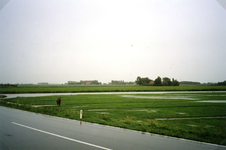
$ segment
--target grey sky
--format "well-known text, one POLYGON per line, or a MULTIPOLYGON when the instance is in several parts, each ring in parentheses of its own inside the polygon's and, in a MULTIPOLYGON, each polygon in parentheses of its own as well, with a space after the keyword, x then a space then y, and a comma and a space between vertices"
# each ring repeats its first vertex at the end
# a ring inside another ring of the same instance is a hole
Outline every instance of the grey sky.
POLYGON ((157 76, 174 78, 180 81, 186 80, 204 82, 216 82, 226 80, 226 10, 215 0, 127 0, 59 0, 40 0, 36 1, 24 0, 10 0, 0 11, 0 83, 36 83, 40 82, 59 83, 64 83, 70 80, 74 81, 87 80, 98 80, 104 83, 114 80, 135 81, 137 76, 147 77, 154 80, 157 76))

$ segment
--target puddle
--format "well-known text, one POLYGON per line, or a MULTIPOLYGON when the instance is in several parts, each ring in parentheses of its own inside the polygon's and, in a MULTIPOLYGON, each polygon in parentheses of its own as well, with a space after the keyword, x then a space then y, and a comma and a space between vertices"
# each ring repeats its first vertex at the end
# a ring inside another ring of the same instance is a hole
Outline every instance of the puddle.
MULTIPOLYGON (((206 128, 214 128, 216 126, 208 125, 203 126, 206 128)), ((198 125, 188 124, 186 125, 188 126, 195 127, 200 127, 198 125)))
POLYGON ((226 118, 226 116, 217 116, 215 117, 192 117, 178 118, 155 118, 155 120, 177 120, 190 119, 206 119, 219 118, 226 118))
POLYGON ((126 110, 129 111, 144 111, 148 113, 155 113, 157 111, 155 110, 150 110, 146 109, 143 109, 139 110, 126 110))
POLYGON ((226 103, 226 100, 205 100, 203 101, 195 101, 197 102, 201 102, 214 103, 226 103))
POLYGON ((205 96, 226 96, 226 95, 202 95, 205 96))
POLYGON ((180 114, 183 115, 187 113, 179 112, 176 114, 180 114))
POLYGON ((156 110, 151 110, 146 112, 152 112, 150 113, 154 112, 155 114, 156 110))
POLYGON ((181 96, 142 96, 128 95, 121 95, 121 97, 137 98, 148 99, 176 99, 191 100, 196 100, 198 99, 192 98, 181 96))
POLYGON ((187 126, 196 127, 198 127, 198 125, 187 124, 187 126))
POLYGON ((98 112, 101 114, 110 114, 107 112, 98 112))
POLYGON ((206 125, 205 128, 214 128, 215 126, 210 125, 206 125))
POLYGON ((111 110, 109 109, 91 109, 89 110, 87 111, 102 111, 111 110))
POLYGON ((59 105, 31 105, 34 107, 48 107, 57 106, 59 105))
POLYGON ((71 108, 75 108, 84 107, 89 107, 87 106, 74 106, 71 108))

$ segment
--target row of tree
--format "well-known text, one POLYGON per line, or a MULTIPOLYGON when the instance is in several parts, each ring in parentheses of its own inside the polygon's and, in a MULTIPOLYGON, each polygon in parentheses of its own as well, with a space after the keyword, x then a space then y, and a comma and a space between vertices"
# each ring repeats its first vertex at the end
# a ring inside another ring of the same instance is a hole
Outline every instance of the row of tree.
POLYGON ((142 78, 139 76, 138 76, 135 82, 137 85, 141 85, 143 86, 147 85, 162 86, 179 86, 180 83, 176 80, 173 78, 171 82, 171 79, 167 77, 162 78, 158 76, 155 80, 152 80, 147 77, 143 78, 142 78))
POLYGON ((83 80, 85 81, 81 80, 79 81, 81 82, 73 81, 68 81, 68 85, 84 85, 88 83, 89 84, 93 84, 98 85, 102 83, 97 81, 99 80, 83 80))
POLYGON ((135 83, 133 82, 124 82, 124 80, 110 80, 112 81, 108 84, 115 85, 130 85, 128 84, 132 85, 135 83))
POLYGON ((189 85, 200 85, 201 83, 200 82, 186 81, 180 81, 181 86, 182 84, 189 85))
POLYGON ((226 80, 222 82, 218 82, 217 85, 226 85, 226 80))
POLYGON ((11 84, 7 83, 9 84, 0 84, 0 88, 11 87, 17 87, 19 85, 15 84, 11 84))

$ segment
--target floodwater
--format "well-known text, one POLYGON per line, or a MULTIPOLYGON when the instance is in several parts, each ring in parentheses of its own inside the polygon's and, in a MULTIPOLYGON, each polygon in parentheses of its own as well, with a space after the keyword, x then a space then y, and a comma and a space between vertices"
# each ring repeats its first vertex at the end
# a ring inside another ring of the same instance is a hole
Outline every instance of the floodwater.
POLYGON ((105 111, 110 109, 90 109, 87 111, 105 111))
POLYGON ((149 99, 177 99, 192 100, 196 100, 198 99, 192 98, 181 96, 141 96, 127 95, 122 95, 122 97, 136 98, 149 99))
POLYGON ((57 106, 59 105, 33 105, 33 107, 50 107, 57 106))
POLYGON ((175 93, 182 93, 180 94, 187 93, 215 93, 226 92, 224 91, 177 91, 171 92, 173 91, 169 91, 167 92, 97 92, 81 93, 36 93, 20 94, 3 94, 1 95, 6 95, 7 97, 5 98, 9 98, 24 97, 36 97, 45 96, 49 96, 60 95, 58 96, 65 95, 81 95, 94 94, 92 95, 99 94, 158 94, 175 93))
POLYGON ((151 110, 145 109, 142 109, 138 110, 126 110, 129 111, 144 111, 148 113, 154 113, 158 111, 154 110, 151 110))
POLYGON ((202 101, 195 101, 197 102, 201 102, 214 103, 226 103, 226 100, 204 100, 202 101))

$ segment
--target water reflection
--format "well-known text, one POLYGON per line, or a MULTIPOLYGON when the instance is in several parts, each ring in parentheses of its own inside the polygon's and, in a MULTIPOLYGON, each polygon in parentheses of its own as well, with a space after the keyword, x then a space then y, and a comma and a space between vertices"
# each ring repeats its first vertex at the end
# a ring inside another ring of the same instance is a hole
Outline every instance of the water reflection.
POLYGON ((35 97, 46 96, 63 95, 82 95, 93 94, 91 95, 100 94, 158 94, 175 93, 214 93, 219 92, 217 93, 224 92, 226 91, 177 91, 175 92, 169 91, 167 92, 97 92, 81 93, 37 93, 21 94, 3 94, 1 95, 6 95, 7 97, 5 98, 9 98, 24 97, 35 97))

